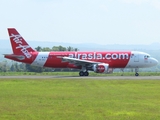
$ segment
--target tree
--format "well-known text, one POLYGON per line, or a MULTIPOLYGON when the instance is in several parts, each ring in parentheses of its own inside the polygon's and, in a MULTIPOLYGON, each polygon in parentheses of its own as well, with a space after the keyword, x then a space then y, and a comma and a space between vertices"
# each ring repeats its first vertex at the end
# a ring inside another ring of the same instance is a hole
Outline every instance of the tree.
POLYGON ((42 52, 42 48, 39 46, 35 48, 36 50, 40 52, 41 50, 42 52))
POLYGON ((45 47, 41 49, 43 50, 41 51, 52 51, 49 47, 45 47))
POLYGON ((66 48, 60 45, 61 46, 54 46, 52 47, 52 51, 66 51, 66 48))
POLYGON ((78 51, 79 49, 78 48, 74 48, 70 46, 68 48, 67 46, 67 51, 78 51))
POLYGON ((73 47, 69 46, 68 48, 67 46, 67 51, 73 51, 73 47))
POLYGON ((35 66, 29 65, 31 64, 26 64, 26 71, 31 72, 43 72, 44 71, 42 67, 35 66))
POLYGON ((10 68, 11 73, 12 72, 15 71, 15 68, 13 64, 12 64, 10 68))
POLYGON ((66 51, 66 48, 62 46, 59 46, 59 51, 66 51))
POLYGON ((0 62, 0 71, 3 72, 7 72, 9 69, 9 65, 7 61, 7 60, 0 62))
POLYGON ((59 50, 58 46, 53 46, 52 49, 52 51, 59 51, 59 50))
POLYGON ((19 63, 19 67, 20 71, 26 71, 26 64, 25 63, 21 63, 20 65, 19 63))
POLYGON ((78 48, 74 48, 74 51, 79 51, 79 49, 78 48))

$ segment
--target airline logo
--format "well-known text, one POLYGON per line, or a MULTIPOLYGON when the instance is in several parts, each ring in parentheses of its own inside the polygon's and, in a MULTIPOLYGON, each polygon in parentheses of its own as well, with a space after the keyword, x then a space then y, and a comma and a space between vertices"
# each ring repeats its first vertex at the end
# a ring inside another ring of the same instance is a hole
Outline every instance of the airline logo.
POLYGON ((31 58, 32 55, 29 53, 27 49, 31 47, 27 45, 23 45, 23 41, 22 43, 23 39, 21 35, 17 35, 11 34, 10 38, 13 38, 13 41, 19 46, 16 46, 16 49, 20 49, 20 50, 27 58, 31 58))
POLYGON ((102 65, 98 65, 98 67, 97 68, 100 73, 103 73, 105 71, 105 67, 102 65))
POLYGON ((114 60, 119 59, 129 59, 129 54, 127 53, 106 53, 105 55, 101 53, 95 53, 97 52, 91 53, 78 53, 76 52, 73 54, 74 53, 70 54, 69 55, 70 58, 85 59, 90 59, 88 60, 95 59, 99 59, 97 60, 101 59, 105 59, 110 60, 110 59, 114 60))

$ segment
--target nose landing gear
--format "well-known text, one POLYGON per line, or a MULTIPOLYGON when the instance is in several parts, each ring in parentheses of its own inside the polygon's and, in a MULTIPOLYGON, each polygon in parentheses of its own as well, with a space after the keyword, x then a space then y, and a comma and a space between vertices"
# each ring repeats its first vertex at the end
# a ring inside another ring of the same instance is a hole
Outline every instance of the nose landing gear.
POLYGON ((135 76, 139 76, 138 70, 140 69, 136 68, 135 69, 135 76))
POLYGON ((135 76, 139 76, 139 73, 135 73, 135 76))

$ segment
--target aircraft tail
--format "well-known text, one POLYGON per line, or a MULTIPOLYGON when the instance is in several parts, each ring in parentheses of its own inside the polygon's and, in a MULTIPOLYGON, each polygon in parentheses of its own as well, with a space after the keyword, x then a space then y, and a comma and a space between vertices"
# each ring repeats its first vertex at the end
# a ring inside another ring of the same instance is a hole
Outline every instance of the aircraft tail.
POLYGON ((29 45, 18 32, 15 28, 8 28, 8 32, 10 39, 11 44, 13 52, 15 55, 23 55, 27 57, 28 58, 32 57, 31 56, 30 52, 34 52, 36 51, 32 49, 29 45))

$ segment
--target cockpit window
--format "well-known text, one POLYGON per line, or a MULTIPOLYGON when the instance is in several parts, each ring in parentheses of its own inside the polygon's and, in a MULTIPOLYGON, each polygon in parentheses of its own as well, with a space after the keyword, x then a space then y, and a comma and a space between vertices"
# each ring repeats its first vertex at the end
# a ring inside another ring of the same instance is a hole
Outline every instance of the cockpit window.
POLYGON ((131 56, 131 59, 134 55, 135 54, 131 54, 130 58, 131 56))
POLYGON ((148 55, 145 55, 144 58, 147 59, 151 56, 148 55))

